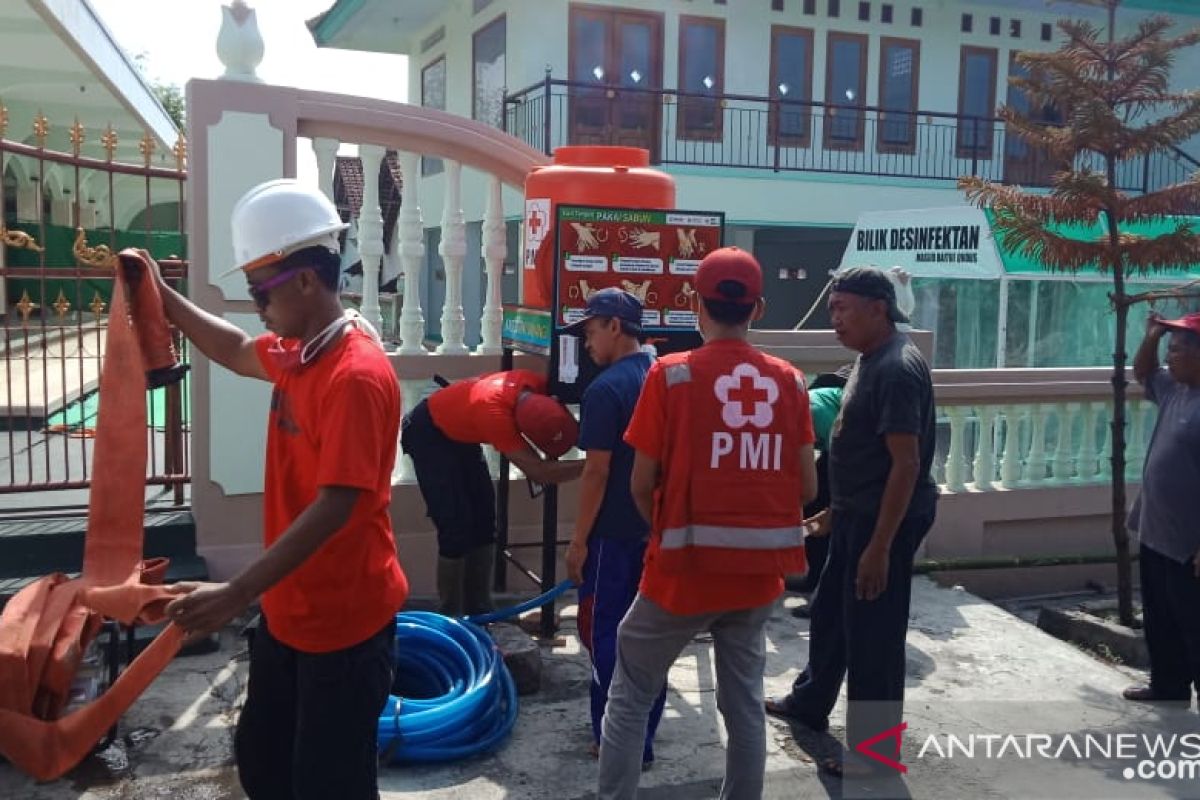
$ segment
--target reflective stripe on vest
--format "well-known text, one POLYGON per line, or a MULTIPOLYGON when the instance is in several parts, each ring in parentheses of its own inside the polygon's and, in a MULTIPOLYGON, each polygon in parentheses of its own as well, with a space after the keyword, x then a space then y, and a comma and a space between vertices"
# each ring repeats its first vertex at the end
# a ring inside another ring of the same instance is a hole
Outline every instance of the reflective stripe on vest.
POLYGON ((793 526, 778 528, 758 528, 703 525, 698 524, 663 530, 660 547, 664 550, 682 549, 695 546, 750 550, 777 550, 803 546, 804 537, 802 526, 793 526))

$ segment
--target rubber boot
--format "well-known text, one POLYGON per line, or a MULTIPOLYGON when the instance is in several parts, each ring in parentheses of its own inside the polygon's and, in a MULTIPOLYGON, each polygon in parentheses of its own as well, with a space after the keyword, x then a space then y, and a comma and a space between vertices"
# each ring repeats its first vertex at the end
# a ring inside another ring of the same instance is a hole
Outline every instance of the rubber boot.
POLYGON ((491 590, 494 574, 494 558, 495 548, 492 543, 471 551, 465 556, 466 565, 464 577, 464 598, 466 613, 470 615, 492 612, 494 608, 491 590))
POLYGON ((447 616, 460 617, 464 612, 464 581, 466 562, 466 558, 451 558, 439 556, 437 570, 437 588, 439 600, 439 612, 447 616))

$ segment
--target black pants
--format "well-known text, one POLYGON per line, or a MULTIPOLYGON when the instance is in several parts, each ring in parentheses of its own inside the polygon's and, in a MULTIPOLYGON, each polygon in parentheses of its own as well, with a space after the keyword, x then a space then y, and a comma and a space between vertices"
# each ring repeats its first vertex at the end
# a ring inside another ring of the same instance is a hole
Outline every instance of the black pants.
POLYGON ((913 562, 916 550, 933 523, 933 513, 906 519, 899 528, 891 548, 887 585, 883 593, 873 601, 855 599, 855 585, 859 560, 874 531, 876 517, 838 511, 834 516, 828 559, 812 600, 809 663, 794 682, 789 704, 797 714, 815 723, 825 723, 835 704, 844 678, 848 683, 847 744, 852 751, 856 744, 900 724, 905 684, 905 643, 909 616, 913 562))
POLYGON ((284 645, 272 636, 264 619, 256 631, 251 649, 247 699, 235 731, 235 754, 240 782, 250 800, 377 800, 377 721, 392 687, 394 631, 393 621, 366 641, 345 649, 321 654, 305 653, 284 645))
POLYGON ((1164 698, 1191 701, 1193 687, 1200 693, 1200 579, 1195 576, 1194 557, 1185 563, 1179 563, 1142 544, 1140 548, 1139 566, 1143 607, 1144 631, 1151 662, 1150 684, 1155 693, 1164 698))
POLYGON ((460 558, 476 548, 495 542, 495 491, 487 463, 480 445, 457 442, 450 439, 437 428, 429 411, 427 402, 423 400, 403 419, 401 441, 402 450, 412 458, 420 490, 437 532, 439 555, 446 558, 460 558))

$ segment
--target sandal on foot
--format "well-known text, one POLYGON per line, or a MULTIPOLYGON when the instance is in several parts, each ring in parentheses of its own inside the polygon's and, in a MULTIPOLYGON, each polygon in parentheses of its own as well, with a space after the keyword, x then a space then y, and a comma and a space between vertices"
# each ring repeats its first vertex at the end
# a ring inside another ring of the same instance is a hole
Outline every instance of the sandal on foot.
POLYGON ((896 773, 867 765, 856 761, 848 763, 837 757, 829 757, 818 760, 818 768, 822 773, 838 779, 863 780, 877 780, 894 776, 896 773))
POLYGON ((1151 703, 1155 702, 1172 703, 1190 703, 1190 696, 1183 696, 1173 697, 1165 696, 1156 691, 1153 687, 1144 685, 1136 685, 1126 688, 1122 693, 1123 698, 1130 701, 1151 703))
POLYGON ((818 719, 809 717, 795 709, 789 696, 779 699, 765 699, 764 708, 767 714, 784 720, 790 723, 800 725, 819 733, 824 732, 828 729, 828 718, 818 719))

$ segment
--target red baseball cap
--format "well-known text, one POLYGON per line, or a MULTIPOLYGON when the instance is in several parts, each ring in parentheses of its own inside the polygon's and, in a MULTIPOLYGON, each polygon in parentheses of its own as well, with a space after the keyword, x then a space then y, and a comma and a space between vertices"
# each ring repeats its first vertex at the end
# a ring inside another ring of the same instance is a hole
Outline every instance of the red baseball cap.
POLYGON ((1189 331, 1200 334, 1200 312, 1195 312, 1175 320, 1159 320, 1158 323, 1164 327, 1172 330, 1189 331))
POLYGON ((703 258, 696 274, 696 291, 704 299, 749 305, 762 298, 763 280, 761 267, 752 254, 736 247, 723 247, 713 251, 703 258))
POLYGON ((529 441, 549 458, 558 458, 574 447, 578 436, 578 423, 568 409, 557 400, 544 394, 529 392, 521 395, 515 409, 515 421, 518 429, 529 441))

